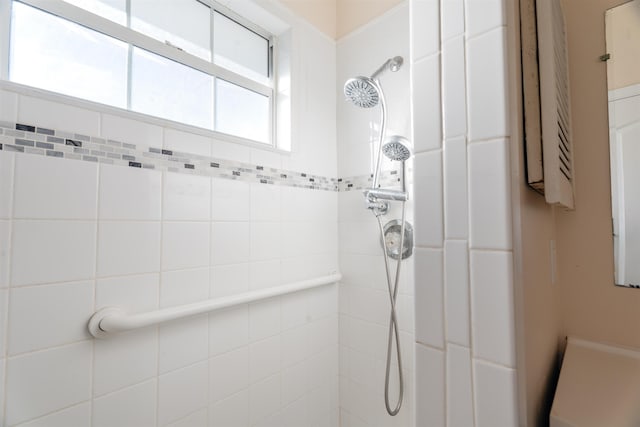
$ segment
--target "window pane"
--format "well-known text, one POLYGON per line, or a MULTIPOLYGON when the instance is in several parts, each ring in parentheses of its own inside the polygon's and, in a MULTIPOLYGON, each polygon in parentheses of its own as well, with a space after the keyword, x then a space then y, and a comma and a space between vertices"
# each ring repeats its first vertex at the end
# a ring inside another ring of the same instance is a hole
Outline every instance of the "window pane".
POLYGON ((220 79, 216 79, 216 130, 221 132, 265 143, 269 143, 269 98, 257 93, 238 86, 220 79))
POLYGON ((122 25, 126 25, 127 20, 126 17, 126 0, 63 0, 66 2, 74 5, 78 7, 122 25))
POLYGON ((195 0, 131 0, 131 28, 163 42, 168 42, 185 51, 209 61, 211 60, 210 37, 211 9, 195 0))
POLYGON ((128 45, 99 33, 20 3, 13 2, 10 65, 10 80, 19 83, 114 106, 126 108, 127 60, 128 45))
POLYGON ((264 80, 265 77, 269 77, 269 45, 268 40, 219 13, 215 11, 214 16, 214 63, 253 79, 264 80))
POLYGON ((213 129, 213 77, 181 64, 138 48, 134 48, 132 57, 131 98, 131 109, 140 112, 204 128, 213 129))

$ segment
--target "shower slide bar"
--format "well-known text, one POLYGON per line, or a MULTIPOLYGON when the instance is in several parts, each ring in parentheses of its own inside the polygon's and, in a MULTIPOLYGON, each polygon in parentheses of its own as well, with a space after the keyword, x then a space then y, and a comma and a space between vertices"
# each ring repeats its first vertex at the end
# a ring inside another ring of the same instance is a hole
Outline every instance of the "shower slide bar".
POLYGON ((129 314, 119 307, 104 307, 93 314, 88 323, 88 328, 91 335, 97 338, 104 338, 113 333, 126 331, 154 325, 186 317, 210 312, 234 306, 253 302, 304 290, 331 284, 338 282, 343 276, 338 273, 270 288, 251 291, 231 296, 216 298, 190 304, 165 308, 148 312, 129 314))

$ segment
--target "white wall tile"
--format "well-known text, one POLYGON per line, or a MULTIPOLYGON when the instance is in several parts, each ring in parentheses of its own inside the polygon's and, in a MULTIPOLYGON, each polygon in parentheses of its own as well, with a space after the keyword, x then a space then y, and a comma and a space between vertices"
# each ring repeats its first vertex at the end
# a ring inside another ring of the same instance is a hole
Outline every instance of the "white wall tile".
POLYGON ((100 219, 107 220, 161 220, 162 179, 162 173, 158 171, 101 164, 100 169, 99 212, 100 219))
POLYGON ((192 133, 169 128, 164 128, 164 140, 163 149, 172 150, 184 153, 196 154, 206 156, 211 156, 211 151, 212 141, 210 138, 192 133))
POLYGON ((86 326, 87 319, 93 314, 93 304, 94 298, 93 285, 90 281, 77 283, 20 288, 11 290, 11 305, 9 309, 9 331, 8 350, 11 355, 74 342, 90 338, 86 326))
POLYGON ((473 348, 474 356, 510 367, 515 367, 515 326, 513 292, 513 261, 511 252, 497 252, 471 251, 471 301, 473 348))
POLYGON ((476 421, 475 425, 478 427, 489 427, 500 426, 509 427, 518 425, 516 375, 515 370, 492 365, 478 360, 473 360, 474 382, 474 392, 476 411, 475 410, 476 421))
POLYGON ((211 229, 211 265, 235 264, 249 261, 250 247, 250 227, 249 223, 243 222, 213 222, 211 229))
POLYGON ((15 163, 14 212, 15 218, 70 219, 95 219, 97 215, 97 191, 98 165, 94 163, 62 159, 53 159, 49 157, 28 155, 17 156, 15 163))
POLYGON ((279 221, 281 218, 281 186, 258 184, 251 184, 250 190, 251 200, 250 217, 251 221, 279 221))
POLYGON ((218 356, 210 359, 209 371, 210 379, 210 403, 216 403, 246 388, 249 384, 249 370, 248 347, 242 347, 238 349, 218 356))
POLYGON ((58 427, 81 426, 86 426, 91 424, 91 403, 87 402, 71 407, 37 419, 26 423, 20 424, 20 427, 58 427))
POLYGON ((253 342, 275 335, 279 333, 281 329, 281 303, 280 298, 271 298, 266 300, 253 303, 249 305, 249 341, 253 342))
POLYGON ((208 425, 208 412, 207 408, 203 408, 183 418, 168 425, 168 427, 199 427, 208 425))
POLYGON ((444 158, 444 208, 445 238, 450 239, 468 239, 468 224, 469 220, 467 178, 467 148, 465 138, 459 138, 445 141, 444 158))
MULTIPOLYGON (((442 135, 442 127, 441 122, 442 112, 441 108, 440 67, 440 56, 436 54, 414 63, 413 70, 414 79, 413 82, 413 101, 414 139, 413 143, 416 153, 436 149, 441 147, 442 135)), ((417 165, 415 171, 419 171, 417 165)))
POLYGON ((207 359, 209 352, 209 345, 208 316, 205 314, 199 316, 186 318, 160 325, 158 334, 159 344, 159 373, 165 373, 207 359))
POLYGON ((416 219, 415 230, 415 245, 421 247, 442 247, 444 235, 443 212, 442 157, 441 150, 417 154, 415 158, 414 184, 415 206, 414 214, 416 219))
POLYGON ((281 400, 280 401, 281 390, 280 375, 278 374, 254 384, 249 389, 249 413, 251 422, 255 423, 275 412, 274 408, 279 408, 281 400))
POLYGON ((163 209, 163 220, 191 220, 210 221, 211 197, 211 178, 204 176, 182 174, 180 173, 165 173, 164 178, 163 209))
POLYGON ((247 163, 251 162, 251 149, 250 147, 231 142, 226 142, 214 139, 213 138, 212 147, 212 156, 215 158, 224 159, 247 163))
POLYGON ((498 140, 470 145, 468 150, 469 158, 469 198, 470 220, 470 247, 480 249, 495 249, 510 250, 512 246, 511 203, 510 190, 509 157, 508 140, 498 140))
POLYGON ((251 241, 250 254, 250 261, 260 261, 280 258, 282 250, 281 246, 282 238, 281 223, 277 222, 252 222, 250 229, 250 237, 251 241))
POLYGON ((374 217, 367 220, 353 221, 343 221, 338 224, 339 248, 341 252, 353 254, 370 255, 381 255, 381 246, 380 246, 378 226, 374 217))
POLYGON ((209 315, 209 352, 212 357, 246 345, 248 342, 248 309, 247 305, 242 305, 214 312, 209 315))
POLYGON ((421 426, 445 426, 445 356, 444 352, 424 346, 416 342, 415 348, 416 352, 416 388, 415 392, 416 406, 416 425, 421 426))
POLYGON ((307 370, 307 364, 303 362, 282 370, 281 376, 282 386, 282 405, 285 406, 303 397, 309 388, 308 383, 309 372, 307 370))
POLYGON ((239 181, 220 178, 212 178, 212 219, 215 221, 248 221, 250 218, 250 203, 251 199, 250 186, 248 182, 239 181))
POLYGON ((241 427, 249 427, 249 419, 248 409, 249 405, 248 398, 248 390, 244 390, 236 394, 218 402, 211 407, 210 412, 210 426, 241 427))
POLYGON ((158 424, 162 426, 179 419, 199 409, 207 406, 208 374, 208 363, 204 362, 160 376, 158 390, 158 424))
POLYGON ((156 222, 100 222, 98 233, 98 261, 97 274, 102 277, 116 275, 134 274, 160 271, 160 224, 156 222))
POLYGON ((171 270, 202 267, 208 266, 210 261, 210 222, 164 222, 162 229, 162 270, 171 270))
POLYGON ((281 262, 278 258, 274 260, 254 262, 252 262, 249 267, 249 284, 250 290, 267 288, 283 284, 281 280, 281 262))
POLYGON ((70 131, 90 136, 99 135, 100 129, 100 114, 90 110, 27 96, 19 95, 18 116, 17 121, 20 123, 59 130, 70 131))
POLYGON ((155 425, 156 421, 157 381, 154 379, 108 395, 98 398, 93 401, 93 426, 98 427, 129 426, 150 426, 155 425))
POLYGON ((0 91, 0 120, 7 121, 11 123, 15 123, 17 118, 17 113, 18 95, 14 93, 6 91, 0 91))
POLYGON ((506 24, 506 6, 504 1, 500 0, 465 0, 465 10, 466 24, 468 37, 473 37, 487 31, 506 24))
POLYGON ((251 163, 253 164, 271 168, 282 168, 282 155, 277 152, 273 152, 258 148, 251 148, 251 163))
POLYGON ((0 154, 0 218, 4 218, 7 219, 12 217, 12 205, 14 185, 13 186, 15 154, 2 151, 0 154))
POLYGON ((138 312, 154 310, 158 308, 159 290, 159 284, 160 280, 158 274, 148 274, 144 275, 136 275, 96 280, 96 309, 108 306, 117 306, 128 312, 138 312))
POLYGON ((95 222, 76 221, 72 222, 60 221, 13 221, 13 249, 11 257, 11 265, 12 283, 17 286, 21 285, 80 280, 93 277, 95 266, 96 226, 95 222))
POLYGON ((469 316, 470 302, 469 273, 469 263, 468 246, 467 241, 459 241, 447 240, 445 243, 445 281, 446 321, 446 337, 447 341, 466 346, 470 346, 469 316))
POLYGON ((415 267, 416 271, 415 296, 415 318, 416 326, 415 331, 416 341, 444 349, 444 294, 443 255, 442 250, 416 248, 414 254, 416 258, 415 267))
POLYGON ((411 11, 410 15, 411 19, 412 41, 412 52, 411 56, 413 61, 417 61, 426 56, 432 54, 437 53, 440 47, 440 6, 438 1, 432 0, 418 0, 410 2, 411 11))
POLYGON ((469 132, 469 138, 473 141, 502 137, 508 135, 507 84, 505 29, 500 28, 467 41, 467 65, 469 132))
POLYGON ((92 345, 88 342, 80 343, 9 359, 7 364, 6 393, 6 421, 8 425, 13 425, 83 401, 90 398, 91 368, 91 361, 92 345))
POLYGON ((0 220, 0 288, 4 288, 9 286, 9 271, 11 247, 11 225, 10 221, 6 221, 0 220))
POLYGON ((442 28, 441 32, 443 41, 449 40, 450 38, 464 34, 465 29, 464 14, 465 16, 464 5, 464 0, 442 0, 442 22, 441 24, 442 28))
POLYGON ((281 365, 281 340, 279 334, 266 339, 252 343, 249 347, 249 379, 251 383, 257 382, 269 376, 279 372, 281 365))
POLYGON ((94 344, 93 383, 93 396, 99 396, 149 379, 157 375, 158 347, 157 332, 155 328, 148 328, 119 334, 107 340, 96 340, 94 344))
MULTIPOLYGON (((3 361, 6 356, 6 351, 5 342, 8 332, 7 328, 8 324, 8 301, 9 291, 4 289, 0 291, 0 341, 0 364, 3 364, 3 361)), ((3 389, 0 387, 0 391, 3 389)))
POLYGON ((163 140, 163 129, 158 126, 143 122, 109 114, 102 114, 101 119, 101 131, 100 135, 105 138, 111 139, 123 142, 135 144, 139 146, 149 146, 161 148, 163 140))
POLYGON ((165 307, 191 303, 209 299, 209 268, 202 268, 200 269, 181 270, 162 273, 162 280, 160 296, 160 306, 165 307))
POLYGON ((446 357, 447 400, 447 426, 454 427, 468 427, 474 425, 474 418, 472 390, 471 367, 471 359, 470 352, 468 348, 455 345, 448 345, 446 357))
MULTIPOLYGON (((458 136, 465 136, 467 129, 466 102, 465 55, 465 50, 464 35, 459 36, 444 42, 442 55, 443 67, 442 81, 443 83, 443 105, 444 127, 444 138, 447 139, 458 136)), ((444 3, 449 3, 445 0, 444 3)))
POLYGON ((222 265, 211 268, 210 297, 220 297, 245 292, 249 290, 249 263, 243 263, 241 264, 234 264, 222 265))
POLYGON ((302 398, 288 405, 283 407, 282 411, 281 420, 281 425, 289 427, 297 426, 301 426, 308 425, 307 412, 307 399, 302 398))

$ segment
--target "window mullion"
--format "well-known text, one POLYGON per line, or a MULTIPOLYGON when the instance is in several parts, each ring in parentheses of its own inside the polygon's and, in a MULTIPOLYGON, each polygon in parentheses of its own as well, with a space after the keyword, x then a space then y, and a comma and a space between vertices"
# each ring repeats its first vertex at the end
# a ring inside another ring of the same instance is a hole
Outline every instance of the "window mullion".
MULTIPOLYGON (((130 42, 128 47, 127 68, 127 109, 131 111, 132 99, 132 64, 133 50, 133 46, 130 42)), ((126 0, 126 20, 127 28, 131 28, 131 0, 126 0)))
POLYGON ((10 46, 11 24, 11 1, 0 1, 0 78, 7 81, 9 78, 9 66, 10 46))
MULTIPOLYGON (((215 35, 214 28, 214 9, 210 7, 210 38, 211 60, 212 65, 215 61, 215 35)), ((216 130, 217 128, 216 118, 217 110, 217 76, 214 75, 213 78, 213 95, 212 93, 213 107, 212 111, 213 117, 212 116, 213 129, 216 130)))

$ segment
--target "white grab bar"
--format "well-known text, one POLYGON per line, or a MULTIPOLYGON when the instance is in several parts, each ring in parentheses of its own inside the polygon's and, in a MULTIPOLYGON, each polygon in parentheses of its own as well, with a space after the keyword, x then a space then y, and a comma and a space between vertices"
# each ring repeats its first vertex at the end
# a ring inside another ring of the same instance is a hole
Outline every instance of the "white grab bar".
POLYGON ((148 312, 131 314, 126 313, 123 309, 116 307, 104 307, 93 314, 89 321, 88 328, 91 335, 97 338, 104 338, 110 333, 130 330, 149 326, 185 317, 209 312, 282 295, 338 282, 342 278, 340 273, 292 283, 275 287, 247 292, 226 297, 216 298, 190 304, 166 308, 148 312))

